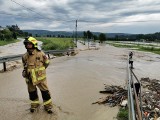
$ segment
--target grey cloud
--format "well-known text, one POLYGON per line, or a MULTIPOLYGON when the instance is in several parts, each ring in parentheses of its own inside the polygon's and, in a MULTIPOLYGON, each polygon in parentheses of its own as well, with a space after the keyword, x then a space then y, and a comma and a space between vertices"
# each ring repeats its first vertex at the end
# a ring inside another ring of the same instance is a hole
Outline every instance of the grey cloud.
MULTIPOLYGON (((12 14, 14 15, 9 15, 1 14, 2 9, 1 11, 0 9, 0 17, 2 18, 0 21, 0 25, 10 24, 14 23, 23 25, 24 23, 28 24, 28 25, 32 23, 33 24, 33 28, 41 29, 45 28, 55 30, 58 29, 75 29, 75 20, 78 19, 78 26, 82 31, 82 28, 87 29, 93 29, 95 25, 107 23, 113 23, 117 21, 122 20, 127 21, 126 17, 138 15, 144 16, 157 13, 158 15, 160 12, 160 7, 159 9, 160 1, 153 2, 149 1, 150 2, 145 2, 141 0, 68 0, 68 2, 60 4, 52 0, 32 0, 36 3, 37 2, 42 2, 46 5, 44 7, 43 4, 37 4, 40 6, 36 6, 32 4, 22 4, 26 7, 32 10, 28 10, 16 4, 14 4, 14 8, 10 3, 10 6, 5 3, 8 3, 1 0, 0 1, 0 6, 5 6, 4 12, 7 14, 12 14), (87 27, 92 25, 93 23, 93 28, 87 27), (54 24, 58 24, 55 27, 54 24), (38 24, 34 24, 34 22, 36 23, 38 24)), ((113 24, 115 29, 109 28, 107 29, 114 30, 119 30, 125 31, 125 27, 128 32, 128 30, 132 24, 128 27, 127 28, 125 24, 123 28, 123 24, 118 24, 118 21, 117 24, 113 24)), ((100 30, 104 30, 107 28, 98 28, 98 27, 93 31, 100 30)), ((132 28, 136 29, 136 26, 132 28)), ((138 23, 135 24, 139 25, 138 23)))
POLYGON ((160 13, 160 10, 147 10, 145 11, 133 11, 135 12, 131 11, 127 11, 123 13, 121 13, 121 16, 124 16, 122 17, 127 16, 140 15, 145 14, 143 15, 153 14, 160 13))
POLYGON ((4 2, 4 0, 0 0, 0 4, 1 6, 4 2))

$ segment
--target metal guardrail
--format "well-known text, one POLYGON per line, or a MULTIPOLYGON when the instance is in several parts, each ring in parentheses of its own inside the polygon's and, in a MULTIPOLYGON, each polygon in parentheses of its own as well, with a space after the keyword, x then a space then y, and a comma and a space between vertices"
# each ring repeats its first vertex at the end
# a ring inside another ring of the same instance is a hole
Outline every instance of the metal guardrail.
MULTIPOLYGON (((128 61, 128 111, 129 111, 128 115, 128 119, 131 120, 142 120, 142 105, 141 90, 141 86, 140 82, 134 73, 131 66, 130 67, 129 63, 128 61), (138 80, 137 81, 135 84, 134 79, 138 80), (138 87, 136 86, 137 84, 138 86, 138 87)), ((129 61, 129 59, 127 60, 129 61)))
POLYGON ((65 53, 70 52, 75 50, 73 49, 68 49, 66 50, 50 50, 43 52, 46 54, 53 54, 64 53, 67 52, 65 53))
POLYGON ((132 90, 131 85, 132 84, 131 81, 132 83, 131 78, 130 66, 128 64, 128 88, 127 86, 128 90, 128 107, 129 115, 128 113, 129 117, 129 120, 136 120, 135 117, 135 112, 134 103, 132 90))
MULTIPOLYGON (((0 63, 3 63, 3 70, 6 71, 6 62, 17 60, 21 59, 21 58, 23 54, 18 54, 20 55, 11 55, 0 57, 0 63)), ((47 57, 50 57, 49 54, 55 54, 66 53, 67 55, 72 54, 70 53, 76 51, 73 49, 68 49, 66 50, 51 50, 45 51, 43 52, 49 56, 47 57)))
POLYGON ((0 57, 0 63, 4 63, 5 62, 17 60, 21 58, 23 54, 18 54, 20 55, 11 55, 0 57))

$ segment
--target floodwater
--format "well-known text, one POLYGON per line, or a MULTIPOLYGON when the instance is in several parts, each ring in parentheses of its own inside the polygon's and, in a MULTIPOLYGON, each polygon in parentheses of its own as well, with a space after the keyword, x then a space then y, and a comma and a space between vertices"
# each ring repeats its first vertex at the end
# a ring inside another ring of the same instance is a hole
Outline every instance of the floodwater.
MULTIPOLYGON (((98 101, 100 97, 105 97, 105 95, 100 94, 99 91, 104 90, 104 84, 111 85, 119 85, 124 86, 126 82, 127 78, 127 56, 130 49, 116 48, 112 46, 106 45, 104 46, 98 46, 101 48, 97 50, 87 50, 85 46, 81 47, 81 51, 75 56, 65 56, 53 59, 51 59, 50 65, 47 69, 47 74, 48 84, 51 94, 54 105, 54 115, 49 115, 43 110, 43 106, 41 106, 39 111, 33 114, 29 113, 29 103, 27 89, 25 82, 21 75, 22 68, 15 69, 15 70, 4 73, 0 73, 0 82, 1 80, 0 89, 0 115, 2 120, 52 120, 114 120, 118 112, 118 107, 113 107, 111 108, 106 105, 102 105, 92 104, 94 102, 98 101)), ((134 51, 135 60, 134 64, 135 69, 134 70, 139 78, 144 77, 149 77, 157 79, 160 77, 160 74, 158 74, 158 70, 159 66, 158 64, 160 56, 153 54, 134 51), (148 69, 151 68, 152 70, 148 69)), ((40 101, 42 102, 41 95, 39 94, 40 101)))
MULTIPOLYGON (((26 51, 26 50, 23 43, 24 39, 23 38, 19 38, 17 39, 21 41, 18 42, 9 44, 8 45, 0 46, 0 57, 12 55, 16 55, 25 53, 26 51)), ((16 64, 17 67, 21 65, 21 60, 17 61, 11 61, 6 63, 8 67, 10 67, 11 70, 13 66, 14 65, 16 64)), ((4 69, 3 68, 3 64, 0 64, 0 70, 4 69)), ((41 46, 42 42, 40 41, 38 41, 39 46, 41 46)))
POLYGON ((26 50, 23 44, 23 41, 24 39, 19 38, 20 42, 8 44, 9 45, 0 46, 0 57, 8 55, 15 55, 24 53, 26 50))

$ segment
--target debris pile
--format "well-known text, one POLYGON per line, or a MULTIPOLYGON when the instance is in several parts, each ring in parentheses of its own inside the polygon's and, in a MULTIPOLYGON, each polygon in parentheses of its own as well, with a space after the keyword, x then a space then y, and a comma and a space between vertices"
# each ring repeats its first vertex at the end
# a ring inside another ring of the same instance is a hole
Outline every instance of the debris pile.
MULTIPOLYGON (((141 91, 142 104, 140 104, 143 112, 143 118, 145 118, 145 120, 160 120, 160 80, 145 78, 141 78, 140 83, 141 81, 141 85, 142 93, 141 91)), ((128 102, 127 99, 128 95, 128 91, 123 88, 119 86, 111 86, 105 85, 105 89, 104 91, 100 91, 100 93, 106 94, 108 96, 104 98, 100 98, 100 100, 96 102, 92 103, 93 104, 106 104, 112 107, 119 105, 123 107, 126 107, 128 102)), ((138 94, 138 98, 140 101, 140 94, 138 94)))
POLYGON ((155 79, 152 79, 152 80, 148 78, 141 78, 142 90, 142 109, 144 113, 144 115, 145 117, 150 119, 152 118, 156 118, 160 117, 160 81, 155 79))
POLYGON ((112 94, 110 95, 109 95, 105 98, 99 98, 102 99, 98 101, 91 104, 107 104, 112 107, 117 106, 115 105, 120 105, 122 102, 123 101, 127 99, 127 90, 126 90, 119 86, 112 86, 114 85, 110 86, 106 85, 105 88, 105 90, 104 91, 100 91, 100 93, 107 94, 112 94))
POLYGON ((144 88, 145 88, 153 92, 157 92, 157 94, 160 94, 160 80, 152 79, 152 80, 148 78, 141 78, 141 83, 143 87, 144 88))

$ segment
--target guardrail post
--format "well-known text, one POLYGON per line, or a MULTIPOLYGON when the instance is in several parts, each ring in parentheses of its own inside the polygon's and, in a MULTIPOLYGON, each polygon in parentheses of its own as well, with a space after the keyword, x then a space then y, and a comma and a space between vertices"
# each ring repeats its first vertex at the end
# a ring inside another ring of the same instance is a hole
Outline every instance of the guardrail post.
POLYGON ((50 60, 50 55, 48 53, 48 57, 50 60))
POLYGON ((3 68, 5 72, 6 70, 6 62, 3 62, 3 68))

